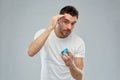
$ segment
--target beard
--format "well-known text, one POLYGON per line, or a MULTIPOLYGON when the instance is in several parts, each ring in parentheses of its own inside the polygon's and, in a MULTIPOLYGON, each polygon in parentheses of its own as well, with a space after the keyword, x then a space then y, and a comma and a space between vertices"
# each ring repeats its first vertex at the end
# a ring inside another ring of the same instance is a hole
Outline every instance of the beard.
POLYGON ((71 34, 71 30, 67 29, 65 30, 61 30, 63 29, 59 28, 60 32, 60 34, 63 38, 67 37, 71 34))

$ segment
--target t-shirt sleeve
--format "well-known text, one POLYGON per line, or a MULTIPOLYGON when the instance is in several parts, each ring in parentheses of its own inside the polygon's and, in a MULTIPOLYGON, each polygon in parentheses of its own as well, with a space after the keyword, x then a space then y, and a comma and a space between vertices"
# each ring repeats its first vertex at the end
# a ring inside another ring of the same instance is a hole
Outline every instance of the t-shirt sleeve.
POLYGON ((75 57, 83 57, 84 59, 85 55, 85 46, 84 41, 81 41, 81 43, 78 47, 75 52, 75 57))
POLYGON ((35 33, 34 40, 46 30, 44 29, 42 29, 40 30, 35 33))

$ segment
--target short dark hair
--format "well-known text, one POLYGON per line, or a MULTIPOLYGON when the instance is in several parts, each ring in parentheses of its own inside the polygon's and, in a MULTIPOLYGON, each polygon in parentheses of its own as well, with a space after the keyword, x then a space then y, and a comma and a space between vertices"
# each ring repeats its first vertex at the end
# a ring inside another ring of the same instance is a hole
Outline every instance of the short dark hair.
POLYGON ((75 7, 71 6, 66 6, 64 7, 60 10, 59 14, 62 14, 66 13, 71 15, 72 16, 76 16, 78 20, 79 13, 77 9, 75 7))

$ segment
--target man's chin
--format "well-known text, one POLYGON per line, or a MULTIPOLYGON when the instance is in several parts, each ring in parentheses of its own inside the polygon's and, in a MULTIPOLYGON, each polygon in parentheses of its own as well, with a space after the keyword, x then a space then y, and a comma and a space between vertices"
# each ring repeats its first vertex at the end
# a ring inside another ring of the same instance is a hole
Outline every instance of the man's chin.
POLYGON ((70 34, 71 33, 67 33, 62 36, 67 37, 70 35, 70 34))
POLYGON ((64 38, 68 37, 71 33, 69 32, 63 32, 62 34, 61 32, 61 37, 64 38))

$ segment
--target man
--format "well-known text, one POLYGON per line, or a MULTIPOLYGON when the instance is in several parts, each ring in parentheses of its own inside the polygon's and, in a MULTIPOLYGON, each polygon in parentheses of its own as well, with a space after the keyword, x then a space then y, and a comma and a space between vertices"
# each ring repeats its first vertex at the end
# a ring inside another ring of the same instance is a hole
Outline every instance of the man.
POLYGON ((41 69, 41 80, 82 80, 83 73, 82 72, 84 64, 83 60, 85 55, 85 48, 84 43, 82 39, 76 35, 72 33, 72 31, 78 18, 78 14, 79 14, 77 10, 72 6, 65 6, 65 7, 61 9, 59 15, 53 16, 53 18, 51 19, 49 27, 48 27, 37 32, 33 41, 29 46, 28 48, 28 52, 29 56, 33 56, 37 53, 40 52, 41 56, 41 64, 42 62, 41 69), (66 48, 68 48, 68 54, 61 54, 61 51, 65 49, 66 48))

